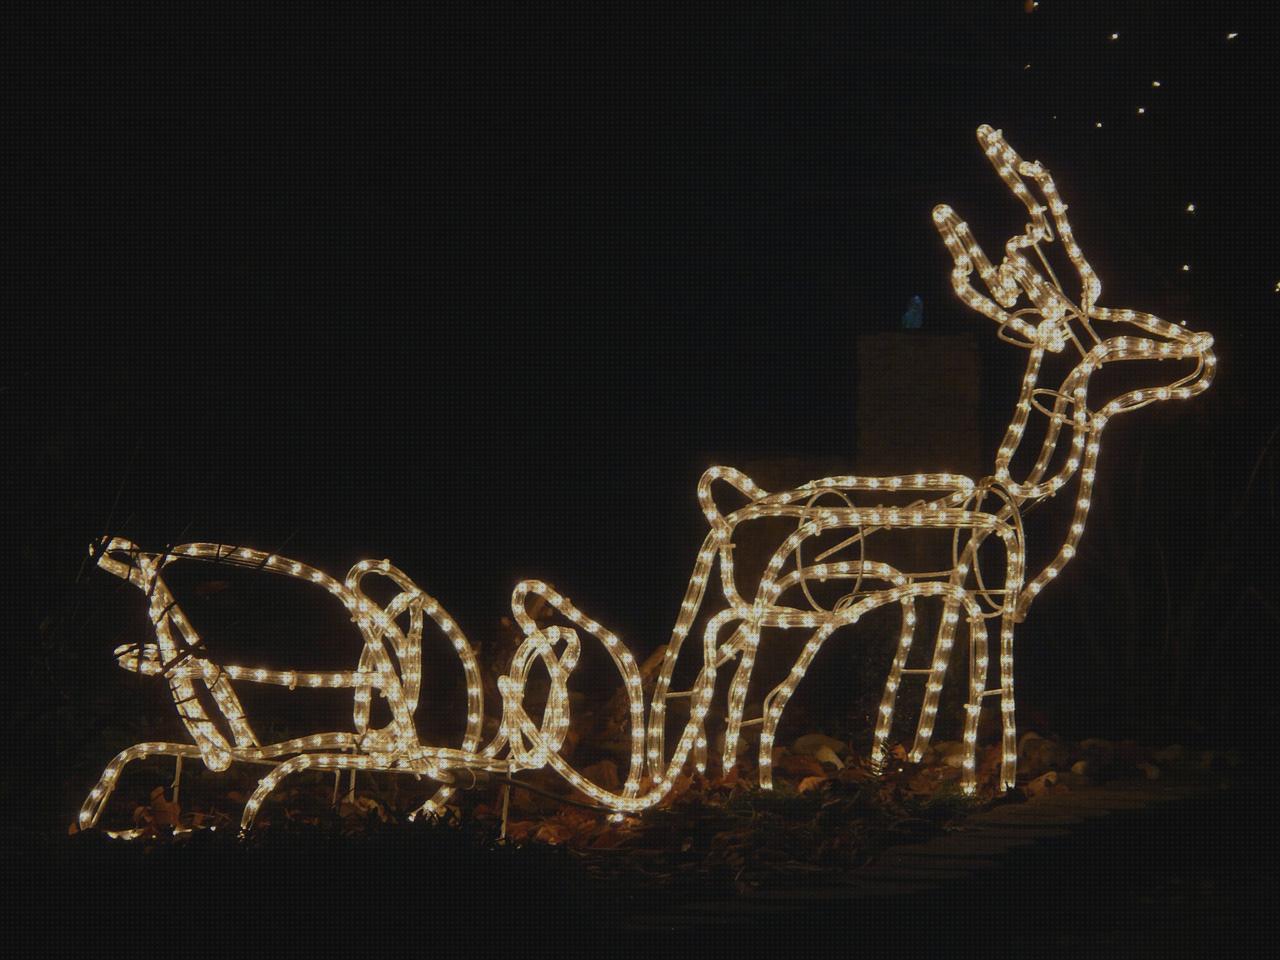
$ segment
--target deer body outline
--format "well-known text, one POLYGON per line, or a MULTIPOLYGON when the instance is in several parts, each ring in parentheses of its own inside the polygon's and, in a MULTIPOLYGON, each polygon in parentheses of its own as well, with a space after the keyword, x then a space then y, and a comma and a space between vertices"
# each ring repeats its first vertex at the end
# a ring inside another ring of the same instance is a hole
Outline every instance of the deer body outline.
MULTIPOLYGON (((1145 313, 1100 307, 1101 283, 1078 246, 1054 181, 1041 163, 1022 161, 997 130, 982 124, 976 133, 988 159, 1031 216, 1023 233, 1006 242, 1003 262, 993 267, 963 220, 946 204, 934 208, 933 220, 955 262, 951 282, 959 299, 998 323, 998 336, 1029 351, 1015 412, 997 454, 994 474, 978 481, 946 474, 905 477, 839 477, 810 482, 785 493, 767 495, 740 472, 713 467, 698 488, 707 521, 722 533, 721 574, 732 609, 740 611, 743 627, 719 651, 722 658, 740 657, 731 692, 722 766, 732 767, 761 625, 816 627, 791 674, 765 696, 759 759, 760 783, 770 786, 770 747, 784 706, 814 656, 831 633, 879 605, 898 601, 903 606, 903 630, 883 693, 872 751, 873 763, 880 764, 913 635, 915 598, 933 594, 947 598, 929 669, 923 707, 910 757, 917 761, 928 745, 960 607, 967 613, 970 632, 970 693, 966 706, 962 783, 966 792, 974 792, 976 727, 983 698, 1000 697, 1003 737, 1000 786, 1014 785, 1017 758, 1012 677, 1014 624, 1023 621, 1033 600, 1076 554, 1088 514, 1103 430, 1111 417, 1160 401, 1189 398, 1209 387, 1216 365, 1211 338, 1145 313), (804 568, 798 553, 801 543, 826 529, 856 528, 849 538, 822 558, 856 542, 862 548, 874 529, 949 526, 956 534, 953 569, 921 579, 864 558, 804 568), (733 584, 732 531, 740 520, 796 514, 800 529, 774 553, 753 603, 745 604, 733 584), (1067 538, 1053 559, 1036 575, 1026 579, 1022 515, 1030 507, 1053 498, 1075 478, 1079 485, 1067 538), (1128 360, 1193 360, 1195 368, 1165 385, 1126 392, 1091 410, 1088 401, 1089 377, 1106 363, 1128 360), (847 595, 848 607, 823 610, 805 590, 810 610, 779 606, 778 596, 808 580, 842 576, 861 581, 870 574, 893 587, 847 595), (942 489, 955 484, 950 495, 904 508, 884 505, 855 508, 847 495, 881 490, 942 489), (1064 291, 1038 244, 1052 241, 1055 227, 1081 283, 1080 303, 1074 303, 1064 291), (1003 589, 993 590, 983 583, 974 556, 993 534, 1004 541, 1008 558, 1003 589), (1047 419, 1041 447, 1025 479, 1014 480, 1010 465, 1024 439, 1033 410, 1047 419), (1080 358, 1056 390, 1038 386, 1045 355, 1076 350, 1080 358), (709 482, 722 478, 754 501, 751 506, 725 516, 714 505, 709 482), (1000 620, 999 682, 988 690, 986 618, 1000 620), (1096 327, 1116 323, 1145 335, 1103 338, 1096 327), (811 508, 817 495, 830 492, 843 498, 846 508, 811 508), (1048 473, 1069 424, 1071 436, 1061 468, 1048 473), (1052 279, 1047 280, 1023 254, 1033 248, 1052 279), (976 267, 991 296, 975 290, 969 279, 976 267), (794 552, 797 570, 778 581, 777 575, 794 552), (1000 502, 993 512, 977 510, 988 497, 1000 502), (1024 293, 1032 305, 1013 310, 1024 293), (1031 177, 1044 202, 1022 180, 1031 177)), ((669 656, 655 694, 649 751, 651 761, 662 755, 661 713, 675 657, 669 656)))
MULTIPOLYGON (((898 603, 903 619, 898 645, 884 688, 870 757, 882 763, 900 685, 911 672, 927 677, 911 758, 919 760, 930 741, 957 624, 963 614, 968 625, 970 666, 964 716, 962 786, 975 792, 978 719, 985 697, 999 697, 1002 733, 1001 790, 1015 784, 1017 755, 1013 676, 1013 631, 1037 596, 1075 555, 1087 519, 1103 430, 1112 417, 1156 402, 1189 398, 1209 388, 1216 365, 1211 337, 1140 312, 1101 307, 1101 284, 1076 242, 1054 182, 1040 162, 1023 162, 998 131, 984 124, 976 133, 987 157, 1031 217, 1023 233, 1008 239, 1001 264, 994 267, 955 210, 940 204, 932 219, 953 259, 952 284, 958 298, 996 323, 998 336, 1029 351, 1018 400, 991 475, 978 480, 946 473, 878 477, 832 476, 770 494, 735 468, 713 466, 699 479, 698 498, 709 525, 655 683, 647 718, 636 660, 618 638, 543 581, 523 581, 514 589, 511 607, 524 637, 499 685, 503 711, 498 733, 484 749, 479 747, 483 708, 476 660, 460 630, 438 605, 389 562, 361 561, 342 583, 289 559, 246 549, 243 560, 319 583, 349 606, 365 640, 357 670, 333 683, 355 688, 354 731, 260 747, 231 690, 227 676, 279 683, 293 671, 231 671, 190 662, 161 631, 186 631, 158 574, 169 557, 143 554, 126 541, 112 540, 99 563, 147 592, 160 645, 145 664, 141 653, 121 655, 122 667, 166 675, 194 744, 138 744, 114 759, 81 810, 81 827, 95 824, 124 764, 155 753, 200 758, 215 771, 235 760, 276 763, 246 806, 241 827, 247 830, 263 800, 285 775, 310 767, 414 773, 451 784, 458 769, 512 772, 549 765, 589 798, 614 812, 637 813, 661 801, 689 761, 706 769, 706 726, 718 669, 737 659, 729 694, 722 767, 733 768, 743 726, 760 722, 759 781, 771 787, 772 742, 787 702, 827 638, 877 607, 898 603), (579 774, 560 753, 569 722, 567 680, 578 660, 581 632, 602 642, 625 680, 630 708, 632 758, 622 791, 604 789, 579 774), (461 750, 420 745, 411 722, 420 684, 420 647, 425 611, 453 641, 467 671, 469 722, 461 750), (915 574, 866 557, 867 544, 878 530, 950 530, 953 560, 951 569, 915 574), (743 711, 762 628, 812 631, 793 669, 764 699, 763 717, 746 722, 743 711), (1055 497, 1074 481, 1077 486, 1072 523, 1055 557, 1033 577, 1027 575, 1022 517, 1029 507, 1055 497), (749 601, 736 587, 733 537, 742 523, 766 518, 796 520, 797 530, 777 545, 749 601), (1096 407, 1089 404, 1090 376, 1106 364, 1129 360, 1192 361, 1193 370, 1160 386, 1128 391, 1096 407), (677 658, 705 601, 712 569, 717 567, 725 606, 711 614, 702 632, 702 667, 689 691, 670 690, 677 658), (940 597, 944 607, 928 669, 909 671, 905 664, 915 636, 917 600, 940 597), (1055 230, 1082 284, 1078 303, 1066 294, 1039 246, 1053 241, 1055 230), (552 686, 539 723, 523 707, 524 682, 535 659, 547 668, 552 686), (1020 481, 1010 471, 1033 413, 1043 416, 1045 433, 1034 462, 1020 481), (192 709, 191 681, 203 680, 222 709, 235 743, 216 734, 212 719, 192 709), (373 567, 395 580, 402 592, 383 610, 359 592, 359 578, 373 567), (986 584, 976 557, 987 541, 1004 547, 1003 582, 986 584), (668 703, 688 696, 689 717, 670 757, 665 748, 668 703), (1038 386, 1047 355, 1075 356, 1080 357, 1056 389, 1038 386), (827 609, 813 599, 809 583, 848 579, 854 589, 827 609), (368 730, 369 698, 375 692, 388 700, 394 720, 383 730, 368 730), (528 608, 530 597, 543 597, 571 626, 539 626, 528 608), (845 538, 806 566, 800 550, 821 535, 837 532, 845 538), (746 505, 724 513, 711 492, 720 481, 748 499, 746 505), (987 620, 998 621, 997 682, 991 687, 987 620), (885 491, 923 495, 903 506, 874 500, 885 491), (975 268, 988 289, 985 296, 969 282, 975 268), (1049 279, 1031 265, 1026 250, 1041 258, 1049 279), (110 557, 112 550, 129 552, 136 567, 110 557), (1127 335, 1103 337, 1107 325, 1120 325, 1127 335), (799 589, 807 606, 781 601, 799 589), (857 556, 826 560, 856 546, 857 556), (823 497, 839 499, 840 505, 817 505, 823 497), (1057 454, 1065 461, 1051 472, 1057 454)), ((435 813, 452 788, 444 786, 423 808, 435 813)), ((198 552, 223 560, 223 545, 201 544, 198 552)))

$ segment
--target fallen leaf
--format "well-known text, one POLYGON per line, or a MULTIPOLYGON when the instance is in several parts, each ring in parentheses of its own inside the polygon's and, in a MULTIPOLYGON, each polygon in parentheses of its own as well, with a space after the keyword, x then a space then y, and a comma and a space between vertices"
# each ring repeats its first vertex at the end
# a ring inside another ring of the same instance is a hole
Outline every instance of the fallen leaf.
POLYGON ((534 838, 539 841, 551 844, 559 844, 572 837, 572 831, 567 825, 551 822, 543 824, 537 828, 534 834, 534 838))
POLYGON ((158 786, 153 789, 151 794, 150 813, 151 819, 155 826, 172 828, 177 826, 180 815, 180 805, 176 802, 170 801, 166 798, 164 787, 158 786))
POLYGON ((1025 788, 1026 794, 1029 798, 1035 798, 1052 792, 1054 786, 1058 781, 1058 776, 1056 772, 1050 771, 1028 782, 1025 788))
POLYGON ((850 753, 849 744, 844 741, 818 733, 812 733, 799 737, 792 745, 792 752, 814 756, 819 756, 823 747, 836 755, 850 753))
POLYGON ((829 764, 834 766, 838 769, 843 769, 845 765, 843 762, 830 747, 822 744, 814 755, 816 759, 823 763, 829 764))
POLYGON ((621 831, 610 828, 602 831, 591 839, 590 846, 595 849, 613 849, 623 844, 628 839, 626 834, 621 831))
POLYGON ((828 778, 824 776, 809 776, 802 779, 797 788, 798 793, 803 794, 813 790, 821 788, 824 783, 828 782, 828 778))
POLYGON ((804 755, 787 752, 778 758, 775 751, 774 768, 783 773, 795 777, 815 776, 825 777, 826 773, 820 761, 813 757, 804 755))
POLYGON ((506 827, 506 837, 511 840, 522 840, 527 838, 539 825, 533 820, 508 820, 506 827))

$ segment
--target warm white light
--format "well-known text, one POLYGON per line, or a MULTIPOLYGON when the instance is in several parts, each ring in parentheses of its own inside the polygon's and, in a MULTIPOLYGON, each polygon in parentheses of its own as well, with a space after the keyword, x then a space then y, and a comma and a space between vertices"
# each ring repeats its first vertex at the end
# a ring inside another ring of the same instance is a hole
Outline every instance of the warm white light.
POLYGON ((879 477, 834 475, 771 494, 733 467, 712 466, 699 480, 696 497, 710 528, 697 555, 646 714, 639 667, 622 640, 543 581, 524 580, 512 591, 511 608, 523 636, 497 686, 501 697, 498 731, 482 747, 483 687, 475 655, 456 621, 389 561, 360 561, 341 582, 303 563, 244 547, 194 542, 154 555, 119 537, 107 541, 97 563, 147 595, 156 642, 116 649, 122 668, 165 679, 191 743, 142 742, 114 757, 81 807, 79 826, 95 826, 126 764, 144 756, 198 758, 214 772, 244 761, 271 767, 245 805, 241 829, 248 830, 266 797, 290 774, 307 769, 406 773, 442 784, 421 811, 438 815, 453 791, 471 782, 457 771, 480 770, 506 775, 549 766, 587 797, 614 813, 639 813, 666 797, 687 765, 706 769, 707 725, 719 670, 736 660, 727 693, 722 768, 734 767, 744 730, 759 725, 757 766, 760 785, 772 787, 773 746, 786 705, 826 641, 876 608, 897 605, 901 615, 897 647, 882 694, 870 754, 877 767, 885 758, 898 695, 920 677, 921 711, 909 757, 918 763, 933 735, 950 656, 963 620, 969 653, 961 783, 967 793, 976 791, 976 744, 981 706, 997 697, 1002 727, 1001 789, 1014 785, 1017 759, 1013 663, 1014 630, 1043 589, 1077 554, 1090 507, 1102 432, 1113 417, 1156 402, 1188 398, 1209 388, 1216 365, 1211 337, 1138 311, 1100 307, 1101 283, 1077 244, 1061 198, 1046 167, 1020 159, 996 129, 983 125, 977 135, 986 156, 1030 217, 1023 232, 1007 240, 999 267, 991 263, 966 223, 946 204, 934 208, 933 221, 953 259, 952 286, 960 300, 997 323, 997 336, 1028 351, 1020 394, 990 475, 980 480, 945 472, 879 477), (364 643, 352 670, 322 673, 217 663, 204 656, 200 638, 161 577, 165 566, 179 558, 236 564, 319 585, 348 609, 364 643), (619 671, 630 704, 630 768, 621 790, 601 788, 571 766, 562 753, 570 725, 569 678, 579 662, 583 632, 599 641, 619 671), (352 729, 262 745, 232 683, 353 690, 352 729), (422 684, 422 641, 428 619, 461 658, 467 686, 466 728, 460 748, 422 744, 414 720, 422 684), (1074 483, 1074 508, 1065 541, 1043 570, 1027 575, 1023 514, 1074 483), (1090 402, 1088 381, 1104 365, 1132 359, 1188 361, 1195 368, 1163 385, 1090 402), (743 718, 753 670, 765 632, 803 630, 807 638, 787 676, 763 696, 761 717, 743 718), (901 570, 875 558, 886 532, 949 531, 953 563, 943 570, 901 570), (744 525, 782 518, 796 529, 777 542, 763 569, 746 573, 755 595, 741 594, 734 557, 735 539, 744 525), (670 690, 679 655, 705 604, 700 669, 690 690, 670 690), (942 606, 928 668, 907 669, 923 602, 942 606), (1065 292, 1040 249, 1056 232, 1081 283, 1078 303, 1065 292), (537 663, 551 681, 540 718, 530 717, 524 703, 527 679, 537 663), (1059 384, 1040 385, 1044 355, 1074 351, 1079 360, 1059 384), (1042 436, 1038 455, 1021 480, 1010 468, 1033 420, 1042 436), (689 700, 688 716, 673 752, 666 752, 668 700, 689 700), (389 579, 399 592, 382 606, 362 590, 369 576, 389 579), (811 593, 813 583, 847 584, 845 596, 824 607, 811 593), (999 629, 998 678, 990 678, 988 620, 999 629), (564 623, 539 626, 529 608, 541 599, 564 623), (1131 335, 1102 338, 1095 321, 1128 325, 1131 335), (370 722, 374 697, 385 703, 390 721, 380 728, 370 722), (726 512, 712 490, 727 490, 744 503, 726 512), (1003 553, 1003 563, 978 564, 984 543, 1003 553), (818 552, 815 539, 834 532, 841 541, 818 552), (885 504, 884 492, 909 494, 911 503, 885 504), (1050 278, 1031 266, 1027 249, 1044 262, 1050 278), (719 582, 720 596, 708 600, 711 582, 719 582), (976 271, 988 293, 970 284, 976 271))

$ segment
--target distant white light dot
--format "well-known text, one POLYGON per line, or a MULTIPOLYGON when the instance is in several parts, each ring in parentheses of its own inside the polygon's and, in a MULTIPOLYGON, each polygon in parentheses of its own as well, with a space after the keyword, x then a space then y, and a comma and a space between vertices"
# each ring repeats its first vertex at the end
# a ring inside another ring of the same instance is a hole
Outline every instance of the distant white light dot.
POLYGON ((1114 41, 1119 39, 1119 33, 1113 32, 1110 36, 1110 40, 1114 41))
POLYGON ((1189 264, 1184 263, 1181 268, 1183 272, 1189 272, 1190 268, 1189 264))
POLYGON ((1238 37, 1238 32, 1230 32, 1226 35, 1228 40, 1232 40, 1238 37))
POLYGON ((1157 88, 1161 87, 1161 81, 1157 80, 1152 80, 1152 87, 1157 88))
POLYGON ((1145 114, 1145 107, 1139 106, 1137 109, 1137 113, 1140 114, 1145 114))
POLYGON ((1193 203, 1188 203, 1187 208, 1186 206, 1186 211, 1193 214, 1196 210, 1196 205, 1193 203))

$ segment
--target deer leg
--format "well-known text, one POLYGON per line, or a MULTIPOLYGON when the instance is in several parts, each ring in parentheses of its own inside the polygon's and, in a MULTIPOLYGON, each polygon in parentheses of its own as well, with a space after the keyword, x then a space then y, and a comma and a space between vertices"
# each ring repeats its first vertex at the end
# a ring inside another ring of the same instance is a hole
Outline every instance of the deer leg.
POLYGON ((1000 666, 1002 733, 1003 754, 1001 772, 1001 790, 1012 789, 1016 784, 1017 762, 1017 741, 1013 679, 1013 620, 1007 613, 1002 624, 1000 666))
MULTIPOLYGON (((739 635, 743 637, 740 660, 730 687, 728 698, 728 708, 722 762, 722 770, 727 774, 736 763, 747 690, 752 672, 759 641, 759 626, 752 624, 744 624, 739 635)), ((700 732, 705 739, 705 726, 700 732)))
POLYGON ((932 735, 940 695, 953 641, 955 625, 959 618, 959 602, 954 596, 948 595, 945 604, 937 635, 932 662, 926 683, 926 689, 916 735, 910 756, 911 762, 920 762, 928 746, 932 735))
POLYGON ((898 647, 885 684, 879 711, 871 756, 872 768, 878 775, 883 769, 886 742, 891 728, 897 692, 913 638, 916 620, 914 598, 909 596, 900 601, 903 613, 902 624, 898 647))
MULTIPOLYGON (((133 760, 154 755, 177 755, 179 764, 183 756, 200 757, 200 748, 190 745, 161 742, 148 742, 135 745, 119 753, 105 768, 98 782, 90 792, 83 804, 78 817, 79 830, 87 830, 96 825, 107 802, 114 790, 124 767, 133 760)), ((177 783, 176 778, 173 785, 176 791, 177 783)))
POLYGON ((772 755, 775 732, 786 704, 823 643, 837 627, 828 622, 818 629, 805 646, 787 678, 770 692, 765 699, 763 723, 759 748, 759 784, 764 789, 772 789, 772 755))
POLYGON ((985 623, 980 614, 971 609, 969 622, 970 680, 970 693, 966 708, 963 739, 964 747, 962 774, 962 789, 967 796, 976 793, 976 747, 978 723, 985 689, 988 670, 987 635, 985 623))

